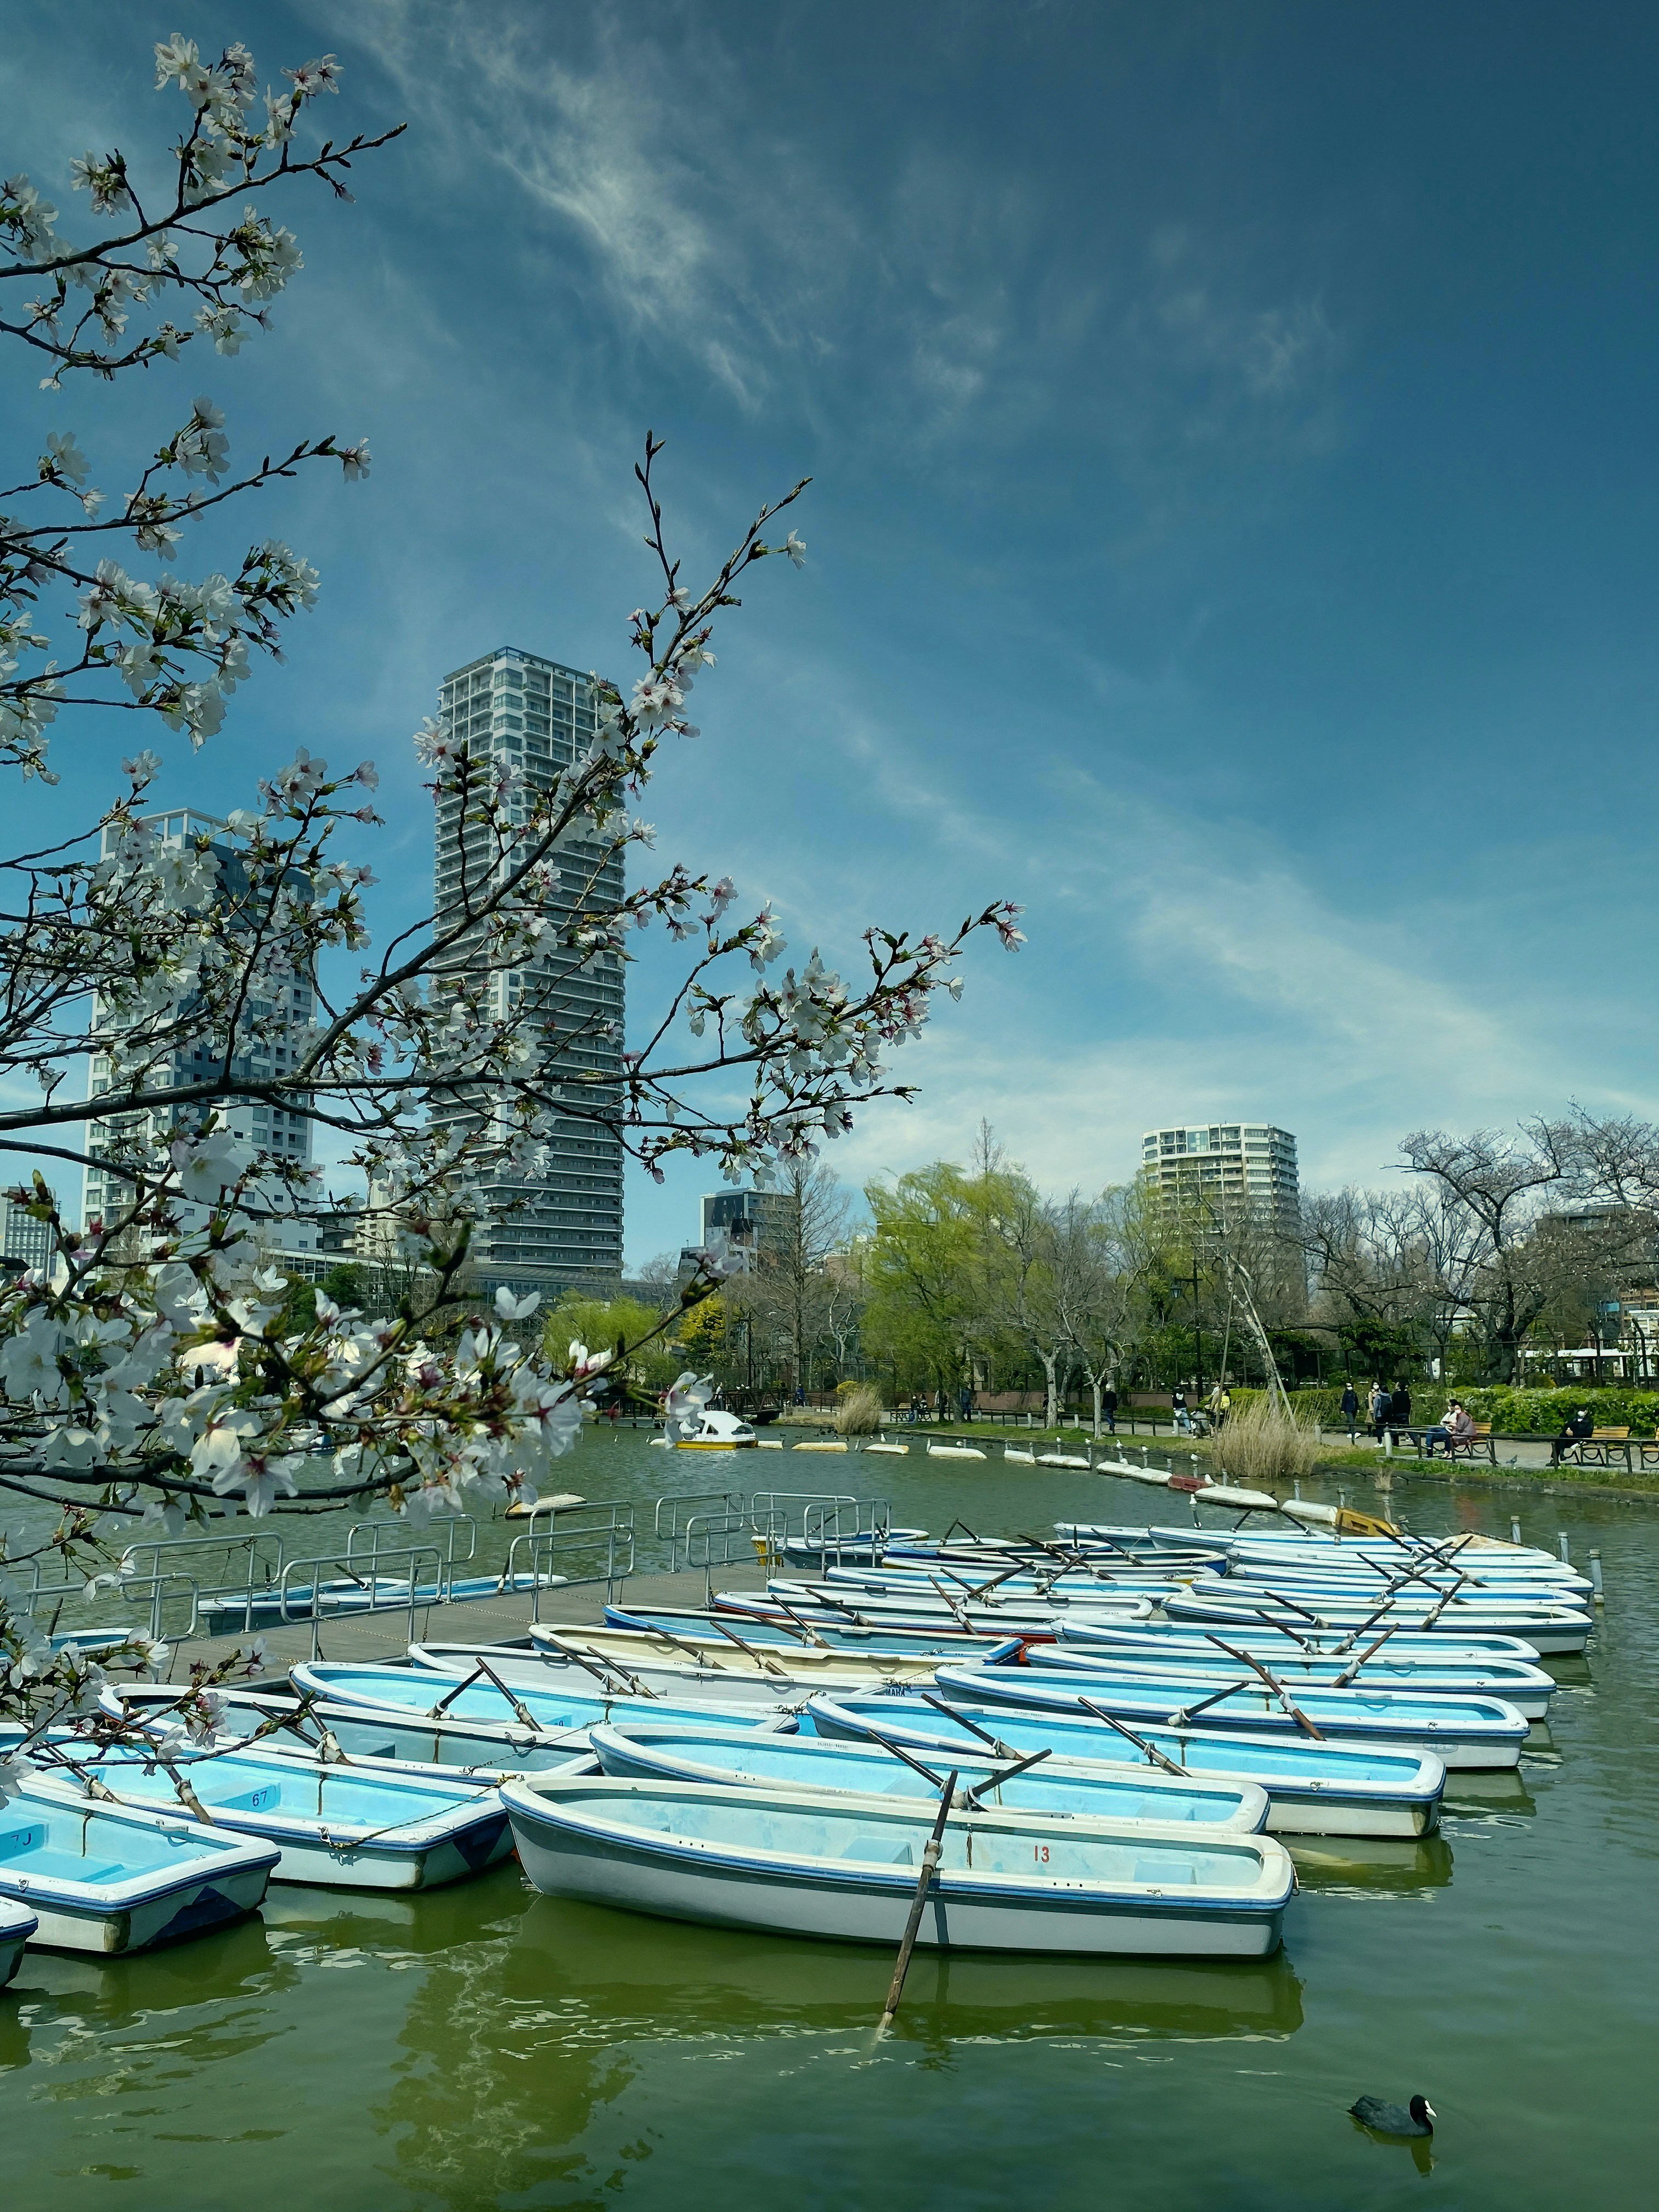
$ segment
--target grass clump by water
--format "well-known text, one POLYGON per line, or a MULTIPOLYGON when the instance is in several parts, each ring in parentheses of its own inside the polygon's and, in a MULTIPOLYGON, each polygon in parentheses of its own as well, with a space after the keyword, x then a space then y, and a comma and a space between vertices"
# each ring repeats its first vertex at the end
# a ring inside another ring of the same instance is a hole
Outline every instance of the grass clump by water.
POLYGON ((843 1437, 854 1437, 874 1434, 881 1425, 884 1408, 881 1393, 874 1385, 860 1382, 847 1392, 835 1414, 834 1425, 836 1433, 843 1437))
POLYGON ((1243 1486, 1256 1486, 1310 1474, 1322 1455, 1317 1425, 1304 1421, 1263 1397, 1235 1412, 1210 1443, 1211 1464, 1217 1479, 1243 1486))

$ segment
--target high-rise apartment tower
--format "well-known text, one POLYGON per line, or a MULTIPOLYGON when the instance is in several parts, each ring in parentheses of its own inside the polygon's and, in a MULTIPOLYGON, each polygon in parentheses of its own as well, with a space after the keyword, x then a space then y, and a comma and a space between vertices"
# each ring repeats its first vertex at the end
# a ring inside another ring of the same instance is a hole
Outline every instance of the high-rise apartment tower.
POLYGON ((1144 1133, 1141 1176, 1147 1188, 1158 1195, 1190 1194, 1244 1204, 1285 1219, 1300 1211, 1297 1140, 1291 1133, 1270 1125, 1221 1123, 1153 1130, 1144 1133))
MULTIPOLYGON (((311 979, 296 973, 281 984, 273 1000, 252 1000, 250 1012, 265 1026, 264 1035, 238 1059, 231 1072, 252 1082, 280 1077, 301 1062, 315 1008, 311 979)), ((313 1126, 302 1097, 290 1092, 281 1107, 253 1097, 217 1103, 218 1125, 240 1141, 301 1165, 312 1162, 313 1126)), ((182 807, 143 817, 141 825, 163 845, 186 846, 204 836, 221 872, 235 872, 241 865, 220 820, 195 810, 182 807)), ((88 1149, 95 1155, 106 1152, 117 1136, 143 1132, 153 1144, 165 1141, 177 1126, 198 1124, 204 1110, 192 1105, 175 1112, 158 1107, 88 1123, 88 1149)), ((95 1164, 84 1170, 84 1223, 116 1221, 131 1196, 131 1182, 95 1164)), ((182 1087, 202 1078, 213 1057, 207 1037, 173 1051, 150 1081, 157 1088, 182 1087)), ((314 1253, 318 1241, 314 1224, 300 1219, 271 1222, 267 1241, 276 1255, 314 1253)), ((89 1096, 95 1097, 109 1087, 109 1062, 94 1048, 100 1011, 94 1006, 89 1096)), ((200 1228, 209 1218, 207 1206, 186 1202, 179 1210, 186 1230, 200 1228)))
MULTIPOLYGON (((548 1140, 546 1172, 533 1180, 494 1175, 481 1177, 471 1188, 477 1224, 471 1252, 484 1285, 543 1289, 614 1286, 621 1273, 623 1149, 616 1128, 574 1111, 556 1118, 548 1140)), ((439 723, 477 757, 504 760, 522 772, 531 793, 545 789, 587 747, 595 729, 589 679, 584 673, 519 649, 502 647, 446 675, 440 687, 439 723)), ((562 1061, 573 1076, 599 1076, 600 1086, 580 1085, 584 1100, 613 1102, 621 1094, 607 1086, 621 1078, 624 1001, 623 959, 610 951, 580 959, 560 946, 528 968, 489 976, 491 1012, 501 1018, 530 993, 560 1031, 579 1031, 562 1048, 562 1061)), ((455 912, 465 868, 488 867, 486 836, 480 826, 464 824, 458 799, 442 794, 435 822, 435 910, 441 922, 455 912)), ((586 897, 603 905, 619 901, 623 893, 623 864, 597 842, 578 842, 561 851, 562 901, 568 914, 586 897)), ((479 1093, 436 1110, 434 1119, 477 1124, 506 1104, 479 1093)))

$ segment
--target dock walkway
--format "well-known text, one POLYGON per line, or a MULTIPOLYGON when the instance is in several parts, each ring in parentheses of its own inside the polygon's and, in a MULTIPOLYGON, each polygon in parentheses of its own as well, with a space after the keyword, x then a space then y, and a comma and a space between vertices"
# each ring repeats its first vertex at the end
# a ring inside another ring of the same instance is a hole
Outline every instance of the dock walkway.
MULTIPOLYGON (((285 1680, 292 1666, 316 1656, 332 1662, 377 1662, 402 1658, 410 1639, 409 1607, 402 1607, 366 1613, 324 1616, 314 1626, 309 1619, 266 1629, 182 1641, 172 1646, 167 1681, 187 1684, 192 1665, 214 1667, 258 1641, 264 1662, 249 1680, 270 1684, 285 1680)), ((611 1583, 574 1583, 540 1592, 540 1616, 544 1621, 596 1626, 608 1601, 648 1606, 702 1607, 708 1586, 703 1570, 671 1573, 635 1573, 611 1583)), ((516 1593, 500 1596, 415 1607, 415 1641, 436 1643, 508 1643, 526 1638, 536 1609, 532 1593, 516 1593)), ((754 1564, 737 1564, 715 1570, 719 1587, 760 1590, 765 1579, 754 1564)))

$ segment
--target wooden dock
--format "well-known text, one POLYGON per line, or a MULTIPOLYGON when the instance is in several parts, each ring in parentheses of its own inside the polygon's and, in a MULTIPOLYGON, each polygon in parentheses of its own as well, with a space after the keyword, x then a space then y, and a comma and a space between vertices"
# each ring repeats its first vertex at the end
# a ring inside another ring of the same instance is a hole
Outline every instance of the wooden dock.
MULTIPOLYGON (((410 1609, 404 1607, 365 1613, 325 1616, 314 1626, 308 1619, 274 1627, 179 1642, 172 1647, 167 1681, 187 1684, 192 1666, 215 1667, 258 1641, 264 1658, 253 1674, 238 1679, 272 1684, 285 1680, 293 1665, 316 1657, 332 1662, 379 1662, 403 1657, 410 1638, 410 1609)), ((636 1573, 614 1581, 560 1585, 540 1592, 540 1618, 546 1622, 597 1626, 606 1602, 701 1607, 708 1585, 700 1569, 676 1573, 636 1573)), ((415 1642, 508 1643, 526 1638, 536 1608, 532 1594, 520 1593, 463 1601, 416 1605, 415 1642)), ((751 1562, 718 1568, 714 1578, 719 1587, 761 1591, 766 1578, 751 1562)))

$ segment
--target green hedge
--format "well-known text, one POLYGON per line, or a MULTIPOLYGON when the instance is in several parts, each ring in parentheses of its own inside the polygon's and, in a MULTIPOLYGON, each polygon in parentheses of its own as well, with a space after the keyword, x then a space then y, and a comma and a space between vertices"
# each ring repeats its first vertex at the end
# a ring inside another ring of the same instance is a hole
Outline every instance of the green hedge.
MULTIPOLYGON (((1628 1426, 1635 1435, 1651 1437, 1659 1431, 1659 1391, 1631 1389, 1524 1389, 1502 1386, 1445 1386, 1431 1382, 1413 1385, 1413 1417, 1418 1426, 1440 1418, 1451 1395, 1457 1395, 1475 1420, 1489 1423, 1498 1435, 1555 1435, 1562 1432, 1570 1416, 1580 1407, 1589 1408, 1595 1426, 1628 1426)), ((1340 1390, 1329 1387, 1296 1389, 1290 1401, 1304 1420, 1313 1416, 1325 1430, 1341 1425, 1340 1390)), ((1231 1392, 1234 1407, 1238 1408, 1265 1395, 1261 1389, 1241 1388, 1231 1392)), ((1359 1421, 1367 1419, 1363 1392, 1359 1421)))

